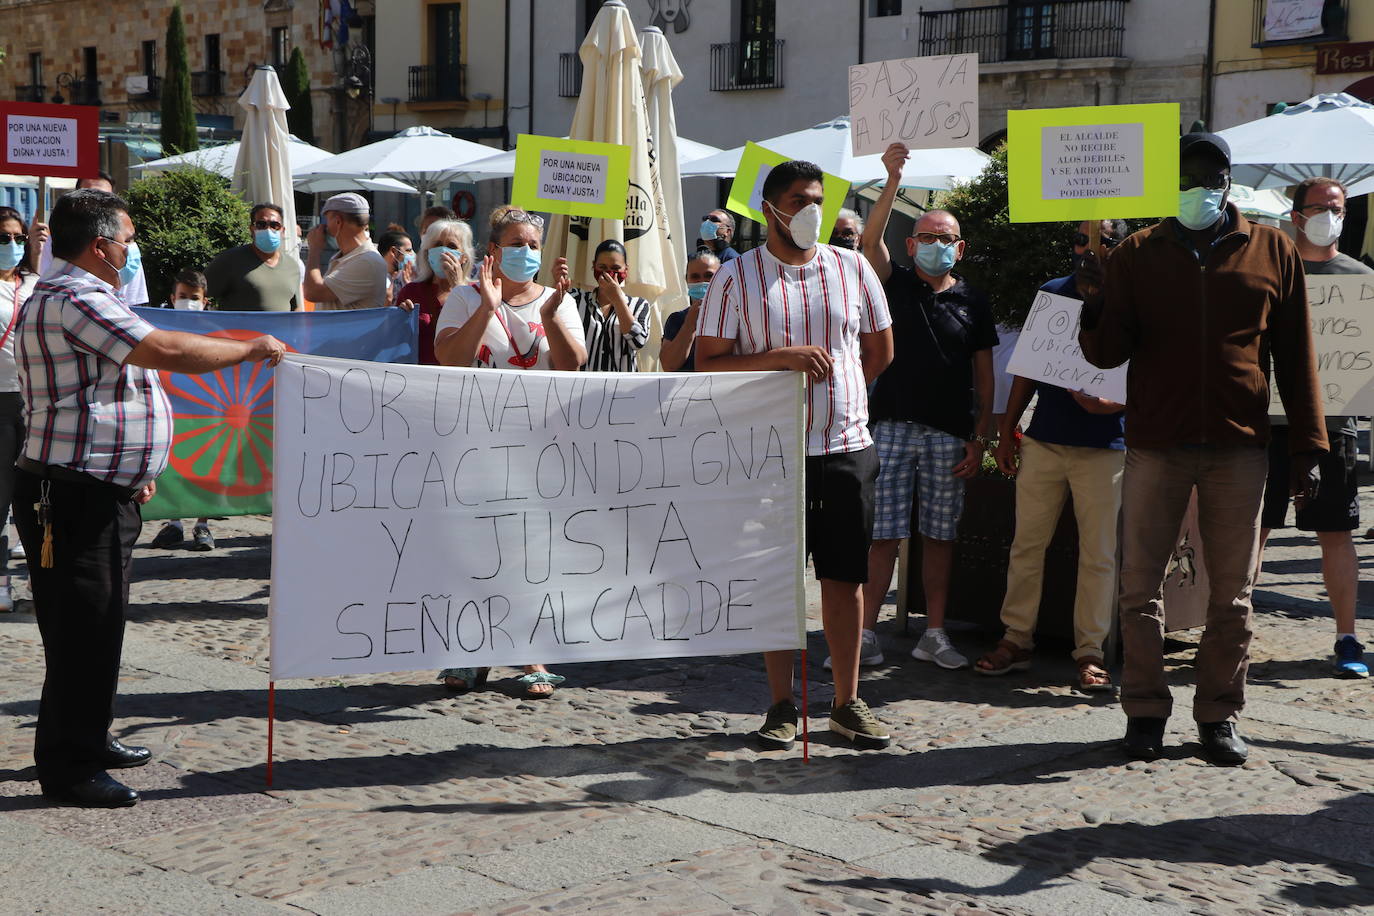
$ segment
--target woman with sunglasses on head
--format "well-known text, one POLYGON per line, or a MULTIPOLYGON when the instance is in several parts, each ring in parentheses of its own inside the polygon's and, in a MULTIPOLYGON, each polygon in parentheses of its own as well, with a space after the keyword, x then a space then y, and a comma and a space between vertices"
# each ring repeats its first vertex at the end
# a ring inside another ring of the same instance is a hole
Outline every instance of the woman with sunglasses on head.
MULTIPOLYGON (((516 207, 503 205, 491 214, 488 248, 481 263, 477 284, 456 286, 446 300, 436 324, 435 353, 441 365, 487 368, 577 371, 586 361, 585 337, 574 300, 568 295, 569 281, 566 259, 559 257, 554 266, 555 285, 549 288, 533 281, 541 265, 543 219, 516 207)), ((548 698, 565 678, 549 672, 543 665, 526 665, 521 681, 526 698, 548 698)), ((447 689, 461 694, 483 686, 490 669, 452 668, 439 672, 447 689)))
POLYGON ((21 214, 10 207, 0 207, 0 327, 4 327, 0 340, 0 611, 10 611, 13 607, 8 575, 9 539, 4 534, 3 520, 8 518, 13 492, 15 463, 24 439, 23 406, 15 357, 14 329, 23 305, 33 291, 38 278, 29 268, 28 239, 21 214))
POLYGON ((593 271, 597 286, 592 290, 574 290, 571 294, 577 305, 585 336, 588 359, 583 368, 587 371, 638 372, 638 354, 648 341, 651 303, 645 298, 629 296, 624 289, 628 274, 626 248, 616 239, 607 239, 599 244, 594 253, 593 271))
POLYGON ((220 311, 285 311, 298 309, 301 284, 304 271, 300 261, 282 248, 283 244, 296 227, 285 225, 282 209, 274 203, 260 203, 253 207, 250 218, 251 243, 226 250, 216 257, 205 269, 208 286, 207 293, 220 311))

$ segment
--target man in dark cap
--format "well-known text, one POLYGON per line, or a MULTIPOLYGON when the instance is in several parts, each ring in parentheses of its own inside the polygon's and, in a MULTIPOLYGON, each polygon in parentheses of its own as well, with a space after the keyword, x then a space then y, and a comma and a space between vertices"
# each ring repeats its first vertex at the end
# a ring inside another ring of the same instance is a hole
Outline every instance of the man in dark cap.
POLYGON ((1080 339, 1085 358, 1100 368, 1116 367, 1128 361, 1120 614, 1124 651, 1121 702, 1128 719, 1125 749, 1136 759, 1160 757, 1172 702, 1163 662, 1164 609, 1162 587, 1192 490, 1197 490, 1199 528, 1210 584, 1207 625, 1196 655, 1197 684, 1193 710, 1204 755, 1221 766, 1243 764, 1249 751, 1233 723, 1243 706, 1251 628, 1251 595, 1270 434, 1268 368, 1271 363, 1289 425, 1290 489, 1299 507, 1317 494, 1317 459, 1328 450, 1309 323, 1303 267, 1296 246, 1279 230, 1247 221, 1228 200, 1231 152, 1222 137, 1200 132, 1181 137, 1179 214, 1133 235, 1115 249, 1104 268, 1092 253, 1085 256, 1075 278, 1084 302, 1080 339))

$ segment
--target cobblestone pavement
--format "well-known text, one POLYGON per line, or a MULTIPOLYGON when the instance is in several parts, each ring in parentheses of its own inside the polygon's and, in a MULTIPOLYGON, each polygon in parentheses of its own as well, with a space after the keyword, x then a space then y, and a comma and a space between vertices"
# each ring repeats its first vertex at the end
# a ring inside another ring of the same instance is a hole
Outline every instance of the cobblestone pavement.
MULTIPOLYGON (((758 753, 748 740, 768 697, 759 659, 751 656, 561 666, 570 681, 547 702, 522 699, 506 669, 482 693, 450 697, 428 672, 288 682, 277 690, 275 787, 265 788, 270 519, 244 518, 215 523, 218 550, 208 554, 139 550, 116 731, 127 740, 152 747, 156 763, 124 774, 145 798, 136 808, 113 812, 48 807, 38 795, 31 763, 32 728, 43 675, 41 643, 27 607, 1 618, 0 732, 0 912, 9 913, 746 913, 1351 913, 1374 908, 1374 705, 1369 681, 1335 681, 1326 670, 1333 635, 1314 542, 1290 528, 1275 532, 1260 589, 1246 733, 1254 751, 1243 769, 1215 768, 1198 759, 1186 711, 1197 633, 1174 634, 1167 645, 1179 703, 1166 760, 1128 764, 1116 749, 1124 721, 1113 699, 1073 691, 1066 647, 1046 647, 1032 671, 995 679, 934 669, 910 659, 913 634, 880 624, 887 664, 865 672, 863 693, 895 735, 889 751, 861 754, 832 743, 824 729, 829 696, 812 587, 810 763, 797 752, 758 753)), ((989 648, 996 635, 955 629, 954 640, 970 655, 989 648)), ((1369 637, 1374 585, 1361 583, 1361 626, 1369 637)), ((1374 563, 1374 542, 1357 537, 1362 569, 1374 563)))

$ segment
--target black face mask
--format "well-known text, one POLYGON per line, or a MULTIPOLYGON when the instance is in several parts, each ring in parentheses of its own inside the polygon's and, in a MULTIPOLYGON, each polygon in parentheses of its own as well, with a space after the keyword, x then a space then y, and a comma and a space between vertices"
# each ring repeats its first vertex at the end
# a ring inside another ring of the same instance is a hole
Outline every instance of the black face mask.
POLYGON ((833 246, 850 250, 858 250, 859 246, 859 241, 858 237, 832 235, 828 243, 833 246))

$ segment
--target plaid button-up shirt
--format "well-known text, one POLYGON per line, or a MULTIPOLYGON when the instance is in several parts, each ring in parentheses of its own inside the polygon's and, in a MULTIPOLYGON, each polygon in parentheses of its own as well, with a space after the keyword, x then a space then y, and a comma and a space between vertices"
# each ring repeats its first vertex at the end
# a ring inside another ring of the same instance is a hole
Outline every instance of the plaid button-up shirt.
POLYGON ((131 351, 155 329, 119 301, 112 286, 80 268, 65 263, 42 279, 25 305, 16 329, 18 366, 25 403, 27 435, 22 455, 40 463, 68 467, 114 485, 137 488, 155 479, 166 467, 173 432, 172 411, 156 371, 124 364, 131 351))

